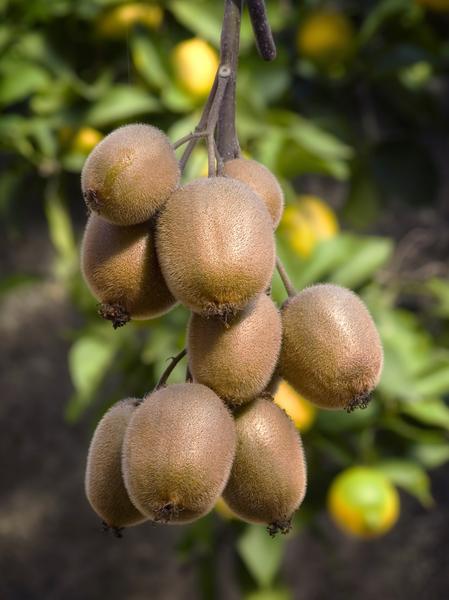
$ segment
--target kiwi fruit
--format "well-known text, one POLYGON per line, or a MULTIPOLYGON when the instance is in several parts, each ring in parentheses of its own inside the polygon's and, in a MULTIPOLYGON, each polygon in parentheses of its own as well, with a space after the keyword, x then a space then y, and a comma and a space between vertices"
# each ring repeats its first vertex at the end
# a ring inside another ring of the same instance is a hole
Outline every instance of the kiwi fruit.
POLYGON ((352 410, 367 405, 372 391, 379 381, 383 363, 383 352, 380 338, 372 318, 362 300, 350 290, 333 284, 318 284, 305 289, 287 301, 282 310, 283 338, 280 359, 280 373, 296 390, 310 401, 323 408, 352 410))
POLYGON ((180 179, 180 168, 170 141, 162 131, 150 125, 137 123, 120 127, 105 137, 93 150, 88 157, 82 170, 81 181, 83 196, 89 209, 111 222, 120 225, 133 225, 146 221, 158 211, 171 193, 178 187, 180 179))
POLYGON ((117 403, 107 411, 96 427, 89 449, 85 477, 85 489, 87 498, 94 511, 100 516, 106 526, 112 528, 118 533, 122 528, 135 525, 147 519, 133 504, 130 500, 123 481, 121 465, 122 448, 125 431, 139 401, 132 398, 128 398, 117 403))
POLYGON ((191 522, 212 510, 227 481, 235 453, 236 439, 234 422, 231 413, 213 391, 201 384, 187 383, 171 385, 156 391, 147 396, 131 418, 125 437, 122 462, 125 484, 131 499, 141 512, 156 522, 177 523, 191 522))
POLYGON ((146 319, 155 317, 165 313, 173 307, 175 300, 167 287, 160 269, 155 247, 153 227, 148 223, 124 227, 115 225, 92 213, 86 226, 81 251, 81 263, 83 276, 92 293, 102 304, 99 311, 104 318, 111 319, 115 328, 124 324, 131 318, 138 319, 146 319))
POLYGON ((188 354, 190 371, 195 381, 206 385, 222 398, 234 406, 247 402, 261 393, 268 384, 275 368, 279 355, 282 337, 280 312, 269 296, 261 294, 226 325, 219 319, 205 317, 192 313, 188 328, 188 354))
POLYGON ((241 408, 235 415, 235 423, 237 435, 237 450, 227 485, 222 495, 231 510, 242 519, 249 522, 267 524, 269 533, 273 535, 279 531, 286 534, 289 530, 292 516, 303 500, 306 489, 306 468, 301 439, 293 423, 286 413, 271 401, 265 398, 260 398, 241 408))
POLYGON ((195 180, 174 192, 167 202, 158 219, 156 241, 162 272, 173 295, 194 312, 211 316, 220 316, 225 320, 238 312, 253 298, 269 286, 274 267, 275 255, 274 238, 270 216, 262 201, 248 186, 234 179, 222 177, 214 177, 195 180))
POLYGON ((262 164, 254 160, 238 158, 227 161, 224 165, 223 175, 239 180, 246 184, 260 196, 264 202, 269 212, 272 219, 274 228, 278 226, 282 215, 284 203, 284 195, 281 187, 275 176, 262 164))

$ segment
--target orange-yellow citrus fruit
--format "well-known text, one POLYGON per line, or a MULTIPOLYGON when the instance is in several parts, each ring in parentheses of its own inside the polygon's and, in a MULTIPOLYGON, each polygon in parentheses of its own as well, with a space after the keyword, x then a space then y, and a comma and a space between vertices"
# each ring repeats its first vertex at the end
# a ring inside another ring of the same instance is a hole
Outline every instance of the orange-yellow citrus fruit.
POLYGON ((103 139, 104 135, 99 131, 93 128, 89 127, 81 127, 76 133, 72 140, 71 146, 73 150, 85 154, 89 154, 94 147, 103 139))
POLYGON ((208 94, 212 86, 219 63, 219 59, 216 50, 203 40, 198 38, 192 38, 177 44, 173 50, 172 57, 172 61, 175 77, 179 85, 191 96, 197 98, 203 98, 208 94))
POLYGON ((338 475, 332 483, 328 493, 327 503, 330 514, 337 525, 346 533, 356 537, 369 538, 381 536, 391 529, 398 519, 400 510, 400 502, 397 490, 388 480, 383 473, 374 468, 358 466, 349 468, 338 475))
POLYGON ((297 34, 297 47, 300 55, 322 64, 332 64, 337 63, 347 58, 350 54, 352 50, 354 42, 354 32, 353 27, 349 19, 342 13, 332 10, 317 10, 308 15, 300 25, 297 34))
POLYGON ((275 403, 287 413, 293 421, 297 429, 302 432, 309 430, 312 426, 316 417, 316 407, 309 402, 299 394, 285 381, 282 380, 274 397, 275 403))
POLYGON ((329 239, 336 236, 339 230, 338 220, 334 212, 331 207, 318 197, 307 195, 298 196, 298 202, 285 207, 281 223, 280 230, 286 238, 294 251, 304 258, 308 257, 313 251, 318 243, 322 240, 329 239))
POLYGON ((97 28, 100 35, 112 38, 118 38, 126 36, 129 30, 135 25, 139 24, 147 27, 151 29, 156 29, 160 26, 163 19, 163 11, 161 7, 155 4, 140 2, 133 2, 119 5, 105 11, 99 19, 97 28))

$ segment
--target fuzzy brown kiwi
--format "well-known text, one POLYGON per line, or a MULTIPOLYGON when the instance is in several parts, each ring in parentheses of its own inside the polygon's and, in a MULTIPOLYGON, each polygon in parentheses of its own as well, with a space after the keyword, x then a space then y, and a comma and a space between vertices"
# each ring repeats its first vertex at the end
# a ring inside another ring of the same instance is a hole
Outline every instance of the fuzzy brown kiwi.
POLYGON ((168 285, 174 296, 193 311, 204 315, 219 316, 226 320, 243 308, 249 301, 267 288, 270 282, 274 267, 275 249, 271 218, 261 199, 247 185, 229 178, 215 177, 196 180, 177 190, 168 200, 158 220, 157 231, 157 247, 162 270, 168 285))
POLYGON ((119 533, 122 528, 135 525, 147 519, 132 503, 124 485, 121 466, 121 460, 124 435, 130 419, 138 403, 136 399, 130 398, 119 402, 106 412, 96 427, 89 449, 85 477, 85 489, 88 500, 93 509, 100 517, 106 525, 119 533))
POLYGON ((262 164, 254 160, 239 158, 225 162, 223 173, 224 175, 241 181, 247 185, 261 197, 265 204, 269 212, 272 219, 274 228, 278 226, 282 215, 284 204, 284 195, 281 187, 278 181, 271 171, 262 164))
POLYGON ((352 410, 358 407, 365 407, 380 378, 383 362, 383 352, 380 338, 370 313, 360 298, 350 290, 333 284, 318 284, 305 289, 287 301, 282 310, 283 338, 280 360, 280 373, 296 390, 310 401, 323 408, 352 410))
POLYGON ((223 497, 233 512, 242 519, 249 522, 266 524, 271 535, 277 532, 287 533, 290 528, 291 517, 301 504, 306 490, 306 468, 301 439, 293 423, 286 413, 271 401, 264 398, 259 398, 242 408, 235 414, 235 420, 237 435, 237 449, 231 472, 223 497))
POLYGON ((81 181, 83 196, 88 208, 113 223, 120 225, 132 225, 146 221, 158 211, 171 193, 178 187, 180 178, 180 169, 172 146, 167 136, 159 129, 150 125, 137 123, 120 127, 108 135, 96 146, 88 157, 82 170, 81 181))
POLYGON ((154 240, 154 229, 149 223, 145 223, 127 227, 114 225, 94 214, 90 215, 85 231, 81 251, 81 263, 83 276, 92 293, 102 304, 99 312, 105 318, 110 319, 115 327, 125 324, 130 318, 139 319, 146 319, 155 317, 165 313, 173 307, 176 301, 168 289, 159 266, 154 240))
POLYGON ((156 522, 181 523, 193 521, 212 510, 227 481, 235 453, 236 439, 234 421, 229 411, 215 393, 205 386, 193 383, 171 385, 154 392, 147 396, 130 421, 125 437, 122 462, 125 482, 130 497, 139 510, 156 522))
POLYGON ((268 384, 275 368, 280 350, 282 335, 280 313, 270 297, 262 293, 226 325, 220 319, 203 317, 192 313, 188 328, 188 354, 190 371, 195 381, 205 384, 231 405, 236 406, 246 403, 261 393, 268 384))

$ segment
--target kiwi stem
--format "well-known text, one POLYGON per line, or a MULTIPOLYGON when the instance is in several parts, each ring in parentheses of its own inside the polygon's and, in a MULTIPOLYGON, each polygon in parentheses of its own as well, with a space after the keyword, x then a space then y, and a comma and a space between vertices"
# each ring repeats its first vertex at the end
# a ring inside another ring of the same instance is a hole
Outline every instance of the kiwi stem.
POLYGON ((155 387, 155 391, 164 386, 166 383, 170 375, 180 361, 186 356, 187 352, 186 348, 185 348, 175 356, 170 358, 170 363, 164 371, 155 387))
POLYGON ((279 257, 277 255, 276 260, 276 266, 279 274, 284 286, 289 298, 290 298, 296 295, 296 290, 291 280, 290 279, 286 269, 279 257))
MULTIPOLYGON (((196 142, 199 138, 206 138, 207 142, 208 158, 208 176, 215 176, 217 171, 222 171, 223 163, 216 144, 214 135, 218 120, 221 106, 229 78, 231 74, 231 68, 227 65, 221 65, 218 71, 216 80, 218 82, 213 91, 213 98, 208 110, 205 122, 204 129, 200 130, 202 119, 196 128, 195 131, 185 136, 174 143, 175 149, 186 143, 196 142)), ((184 169, 187 160, 180 165, 184 169)), ((184 155, 181 160, 184 159, 184 155)))
POLYGON ((265 4, 264 0, 247 0, 249 14, 259 54, 264 61, 271 61, 275 59, 277 54, 275 42, 274 42, 270 25, 267 16, 265 4))
MULTIPOLYGON (((218 84, 218 71, 211 90, 211 91, 204 107, 202 115, 198 124, 195 129, 194 133, 203 132, 206 126, 217 88, 218 84)), ((192 137, 189 142, 180 160, 180 166, 181 172, 183 172, 192 152, 194 149, 199 138, 200 137, 192 137)))

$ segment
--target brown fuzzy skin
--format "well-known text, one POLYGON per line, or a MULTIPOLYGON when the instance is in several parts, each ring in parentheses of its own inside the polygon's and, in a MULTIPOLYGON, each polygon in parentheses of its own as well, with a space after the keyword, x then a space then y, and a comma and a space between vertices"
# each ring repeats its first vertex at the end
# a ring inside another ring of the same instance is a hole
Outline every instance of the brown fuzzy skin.
POLYGON ((383 352, 380 338, 372 318, 364 304, 358 296, 348 289, 333 284, 318 284, 305 289, 287 301, 282 310, 283 338, 280 360, 280 373, 296 390, 310 401, 323 408, 351 410, 359 406, 365 406, 371 392, 379 382, 383 363, 383 352))
POLYGON ((162 270, 168 285, 174 296, 193 311, 204 315, 219 316, 226 319, 233 316, 251 300, 269 286, 274 268, 275 250, 271 219, 261 199, 243 183, 229 178, 215 177, 196 180, 177 190, 169 199, 158 220, 156 241, 162 270))
POLYGON ((123 468, 125 483, 130 497, 139 510, 155 521, 173 523, 184 523, 193 521, 211 511, 227 482, 235 452, 236 440, 234 421, 229 411, 214 392, 201 384, 187 383, 172 385, 161 389, 147 396, 130 421, 123 447, 123 468))
POLYGON ((247 185, 261 197, 265 204, 269 212, 273 222, 274 229, 276 229, 280 221, 282 215, 284 204, 284 195, 281 187, 277 179, 263 164, 253 160, 241 158, 236 158, 225 163, 223 173, 224 175, 241 181, 247 185))
POLYGON ((85 477, 85 489, 87 498, 93 509, 110 528, 119 529, 137 524, 147 519, 131 502, 123 481, 121 465, 122 448, 125 431, 138 402, 136 399, 129 398, 115 404, 103 417, 98 424, 93 436, 89 449, 85 477))
POLYGON ((81 176, 82 192, 88 208, 109 221, 118 225, 132 225, 145 222, 160 209, 170 194, 178 187, 180 179, 180 169, 172 146, 167 136, 160 129, 144 124, 131 124, 116 129, 102 140, 93 150, 85 162, 81 176))
POLYGON ((154 231, 148 223, 125 227, 116 226, 91 213, 85 231, 81 251, 81 263, 83 276, 90 290, 96 299, 108 306, 111 314, 104 308, 104 317, 114 320, 113 308, 119 306, 130 317, 137 319, 148 319, 164 314, 172 308, 176 302, 168 289, 159 266, 154 240, 154 231))
POLYGON ((218 319, 204 317, 192 314, 188 329, 188 354, 190 371, 194 380, 211 388, 224 400, 235 406, 245 404, 262 392, 269 382, 277 362, 281 345, 282 335, 280 314, 275 304, 266 294, 261 294, 253 301, 226 326, 218 319))
POLYGON ((264 398, 258 398, 238 412, 235 417, 237 436, 237 449, 230 477, 223 496, 232 511, 245 521, 268 524, 270 533, 285 532, 289 530, 291 518, 300 505, 305 495, 306 487, 306 466, 300 437, 293 423, 286 413, 271 401, 264 398))

